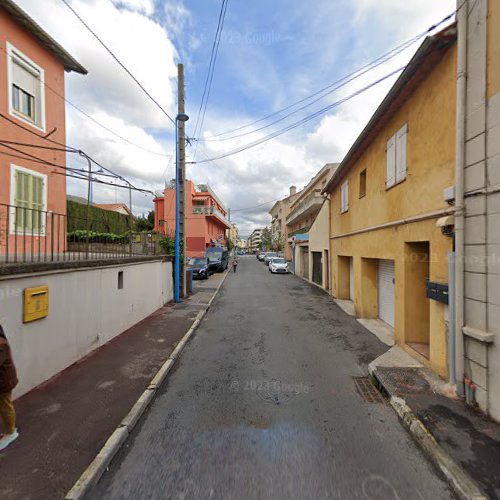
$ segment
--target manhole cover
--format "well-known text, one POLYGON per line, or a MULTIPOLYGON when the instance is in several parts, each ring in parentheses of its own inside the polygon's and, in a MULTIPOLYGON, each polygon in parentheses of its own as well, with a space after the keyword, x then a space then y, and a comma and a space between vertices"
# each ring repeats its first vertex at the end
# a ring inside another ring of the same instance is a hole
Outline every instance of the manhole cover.
POLYGON ((373 403, 385 403, 386 401, 382 394, 376 388, 369 377, 353 377, 357 393, 363 398, 364 402, 373 403))

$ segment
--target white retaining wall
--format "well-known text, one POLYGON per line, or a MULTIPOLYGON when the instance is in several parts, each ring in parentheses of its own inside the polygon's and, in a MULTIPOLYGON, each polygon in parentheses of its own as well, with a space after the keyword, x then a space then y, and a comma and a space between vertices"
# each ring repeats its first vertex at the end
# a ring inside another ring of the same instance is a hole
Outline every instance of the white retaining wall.
POLYGON ((12 348, 20 382, 13 395, 18 397, 50 378, 143 319, 173 299, 172 263, 158 260, 123 265, 54 271, 5 277, 0 278, 0 323, 4 328, 12 348), (48 317, 23 325, 23 289, 43 285, 49 286, 49 312, 48 317), (118 272, 123 270, 123 289, 118 288, 118 272))

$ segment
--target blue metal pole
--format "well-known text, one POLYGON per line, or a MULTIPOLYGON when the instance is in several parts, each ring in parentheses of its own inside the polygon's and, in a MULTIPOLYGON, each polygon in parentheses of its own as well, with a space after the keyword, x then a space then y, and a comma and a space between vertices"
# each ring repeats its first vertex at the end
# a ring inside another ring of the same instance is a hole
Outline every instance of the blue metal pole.
POLYGON ((179 155, 178 132, 178 121, 176 117, 175 126, 176 162, 175 183, 175 261, 174 298, 176 303, 180 302, 180 211, 179 188, 179 155))

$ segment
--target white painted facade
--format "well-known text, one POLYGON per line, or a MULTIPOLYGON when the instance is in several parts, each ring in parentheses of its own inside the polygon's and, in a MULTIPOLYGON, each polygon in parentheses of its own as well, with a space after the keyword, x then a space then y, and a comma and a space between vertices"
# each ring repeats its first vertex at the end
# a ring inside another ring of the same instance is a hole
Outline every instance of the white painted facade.
POLYGON ((0 279, 0 323, 4 328, 10 343, 18 372, 19 384, 14 392, 14 397, 19 397, 50 378, 123 332, 148 316, 173 298, 172 263, 159 260, 113 266, 63 270, 4 277, 0 279), (23 289, 47 284, 49 291, 49 312, 48 317, 29 323, 23 324, 23 289), (119 288, 119 272, 123 272, 123 288, 119 288))

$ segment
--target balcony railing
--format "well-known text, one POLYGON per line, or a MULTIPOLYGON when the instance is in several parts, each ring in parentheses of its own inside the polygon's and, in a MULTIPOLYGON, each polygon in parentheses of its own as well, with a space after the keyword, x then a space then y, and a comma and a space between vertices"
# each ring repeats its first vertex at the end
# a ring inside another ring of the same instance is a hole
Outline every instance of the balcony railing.
POLYGON ((132 221, 116 224, 111 228, 107 222, 83 217, 70 217, 66 214, 62 214, 25 207, 0 204, 0 267, 12 264, 21 264, 66 261, 95 260, 119 258, 146 255, 158 255, 164 253, 159 244, 160 236, 155 233, 143 233, 134 231, 132 221))
POLYGON ((291 224, 312 213, 320 208, 324 201, 324 199, 321 195, 321 189, 315 189, 302 200, 298 203, 287 217, 286 222, 287 224, 291 224))
POLYGON ((230 226, 230 222, 229 221, 223 213, 213 206, 193 206, 192 211, 193 214, 208 215, 214 215, 216 216, 223 221, 226 225, 230 226))

